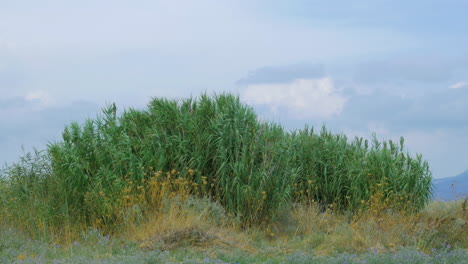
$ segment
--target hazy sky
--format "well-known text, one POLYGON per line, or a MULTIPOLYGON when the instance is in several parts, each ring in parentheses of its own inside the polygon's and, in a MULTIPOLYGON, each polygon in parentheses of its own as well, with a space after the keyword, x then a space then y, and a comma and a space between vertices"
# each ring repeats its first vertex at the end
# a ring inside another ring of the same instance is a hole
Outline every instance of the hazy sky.
POLYGON ((310 0, 268 1, 242 0, 232 1, 206 0, 188 1, 171 0, 163 1, 84 0, 78 1, 48 0, 38 1, 28 0, 0 1, 0 163, 16 161, 22 145, 28 150, 35 146, 41 149, 50 141, 58 140, 65 125, 72 121, 82 121, 89 117, 95 117, 106 103, 115 102, 122 108, 143 108, 151 97, 185 98, 205 92, 232 92, 241 96, 242 100, 256 108, 261 118, 280 122, 287 128, 301 128, 306 124, 317 128, 324 124, 337 133, 344 133, 350 137, 359 136, 369 137, 374 131, 380 139, 398 139, 403 135, 411 153, 421 153, 430 163, 435 178, 453 176, 468 169, 468 18, 468 1, 430 0, 399 1, 393 0, 320 1, 310 0))

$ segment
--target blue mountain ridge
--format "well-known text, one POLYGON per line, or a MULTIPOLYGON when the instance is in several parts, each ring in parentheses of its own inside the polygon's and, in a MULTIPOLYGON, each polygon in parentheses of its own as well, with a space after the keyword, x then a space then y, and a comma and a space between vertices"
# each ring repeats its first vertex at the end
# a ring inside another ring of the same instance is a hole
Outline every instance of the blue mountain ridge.
POLYGON ((447 201, 460 199, 468 196, 468 170, 456 176, 439 179, 433 179, 434 189, 434 199, 437 200, 447 201))

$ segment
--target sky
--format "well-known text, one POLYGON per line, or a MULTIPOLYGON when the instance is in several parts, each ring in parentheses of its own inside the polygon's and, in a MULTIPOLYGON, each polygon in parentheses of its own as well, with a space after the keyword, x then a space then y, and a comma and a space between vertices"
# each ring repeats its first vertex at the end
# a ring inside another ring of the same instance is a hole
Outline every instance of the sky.
POLYGON ((60 140, 64 125, 96 117, 107 104, 115 102, 120 109, 136 108, 143 109, 153 96, 179 99, 198 96, 202 93, 211 94, 229 92, 238 95, 243 102, 254 107, 261 119, 280 123, 288 129, 299 129, 306 125, 318 128, 324 125, 335 133, 344 133, 352 140, 355 136, 369 138, 374 132, 379 139, 398 140, 402 135, 411 154, 421 153, 430 165, 434 178, 454 176, 468 169, 468 51, 467 16, 468 2, 463 0, 416 0, 412 1, 386 0, 327 1, 305 0, 244 0, 230 1, 208 0, 187 1, 177 0, 90 0, 74 1, 52 0, 26 0, 0 1, 0 164, 15 162, 19 156, 33 148, 44 149, 48 143, 60 140))

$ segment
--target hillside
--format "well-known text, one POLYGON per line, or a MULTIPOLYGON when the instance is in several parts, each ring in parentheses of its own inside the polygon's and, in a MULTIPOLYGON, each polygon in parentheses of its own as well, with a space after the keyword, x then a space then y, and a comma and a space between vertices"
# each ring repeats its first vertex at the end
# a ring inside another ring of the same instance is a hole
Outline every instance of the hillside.
POLYGON ((453 200, 458 199, 461 197, 466 197, 468 194, 468 170, 456 176, 440 179, 434 179, 433 181, 435 188, 435 194, 434 198, 437 200, 453 200))

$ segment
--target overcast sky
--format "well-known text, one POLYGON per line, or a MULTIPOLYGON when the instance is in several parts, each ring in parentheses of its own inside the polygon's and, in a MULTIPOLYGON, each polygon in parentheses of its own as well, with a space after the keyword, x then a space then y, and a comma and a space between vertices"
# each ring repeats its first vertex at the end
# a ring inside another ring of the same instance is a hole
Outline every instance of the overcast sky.
POLYGON ((211 0, 184 1, 174 0, 158 1, 88 0, 74 1, 52 0, 0 1, 0 163, 15 161, 22 152, 21 146, 28 150, 35 146, 41 149, 50 141, 59 140, 64 126, 72 121, 82 121, 97 114, 108 103, 115 102, 122 108, 143 108, 151 97, 183 98, 208 93, 231 92, 239 95, 244 102, 252 105, 263 119, 281 122, 287 129, 302 128, 306 124, 319 128, 324 124, 337 133, 344 133, 351 138, 357 136, 370 137, 374 131, 380 139, 398 139, 403 135, 411 153, 420 153, 429 161, 435 178, 454 176, 468 169, 468 15, 468 0, 422 0, 406 1, 388 0, 326 1, 304 0, 300 1, 250 0, 227 1, 211 0))

